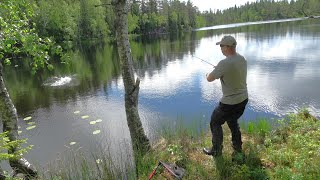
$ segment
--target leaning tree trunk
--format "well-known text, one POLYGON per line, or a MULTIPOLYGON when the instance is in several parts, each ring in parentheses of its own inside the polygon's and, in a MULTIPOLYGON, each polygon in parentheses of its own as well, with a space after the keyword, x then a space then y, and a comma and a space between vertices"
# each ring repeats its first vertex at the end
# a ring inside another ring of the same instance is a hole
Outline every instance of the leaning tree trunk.
MULTIPOLYGON (((18 130, 17 124, 18 118, 16 109, 13 103, 5 86, 5 84, 3 78, 3 70, 2 72, 3 67, 0 61, 0 109, 1 117, 3 125, 3 130, 4 132, 8 132, 8 137, 10 141, 14 141, 17 140, 18 134, 17 128, 18 130)), ((9 161, 10 165, 16 174, 21 173, 26 174, 30 176, 34 176, 37 174, 33 167, 31 165, 26 159, 22 158, 20 159, 10 159, 9 161)), ((10 154, 14 154, 17 150, 16 148, 12 147, 8 150, 9 155, 10 154)))
POLYGON ((118 49, 122 70, 123 81, 125 89, 125 107, 128 125, 132 141, 133 149, 135 154, 138 153, 143 155, 150 149, 150 145, 149 140, 145 135, 138 111, 138 103, 139 85, 140 81, 138 77, 135 83, 134 77, 133 64, 131 53, 131 50, 128 35, 128 21, 127 16, 129 5, 127 0, 114 0, 113 3, 115 11, 116 17, 116 36, 118 49))

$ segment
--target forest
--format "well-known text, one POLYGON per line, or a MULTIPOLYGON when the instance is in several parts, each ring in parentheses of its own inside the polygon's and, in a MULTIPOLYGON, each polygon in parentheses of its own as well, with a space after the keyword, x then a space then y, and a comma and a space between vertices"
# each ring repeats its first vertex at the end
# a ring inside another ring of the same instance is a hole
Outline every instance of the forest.
MULTIPOLYGON (((0 48, 0 57, 5 63, 10 64, 10 59, 23 54, 32 54, 33 57, 45 58, 49 55, 41 53, 44 50, 51 49, 52 54, 58 54, 63 50, 71 49, 81 42, 89 40, 97 40, 110 41, 114 40, 116 32, 115 21, 115 13, 110 0, 56 0, 52 1, 40 0, 5 0, 0 3, 0 48), (35 49, 39 49, 38 53, 31 53, 35 49), (32 43, 38 44, 38 46, 31 45, 32 43)), ((202 12, 189 0, 186 2, 178 0, 131 0, 128 15, 128 28, 129 34, 143 34, 178 33, 202 27, 224 24, 246 22, 281 19, 320 15, 320 4, 318 0, 293 0, 289 1, 285 0, 278 1, 272 0, 262 0, 252 3, 247 3, 241 6, 236 6, 223 10, 215 9, 202 12)), ((39 64, 43 66, 46 64, 39 64)))

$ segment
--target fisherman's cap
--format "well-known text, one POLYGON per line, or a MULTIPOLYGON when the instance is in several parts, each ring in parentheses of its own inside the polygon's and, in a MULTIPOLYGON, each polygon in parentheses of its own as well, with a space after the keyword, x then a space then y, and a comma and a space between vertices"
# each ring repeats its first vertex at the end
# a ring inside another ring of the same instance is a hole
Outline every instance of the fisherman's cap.
POLYGON ((221 41, 216 43, 216 45, 223 45, 232 46, 236 46, 237 44, 237 43, 234 37, 229 35, 225 36, 221 39, 221 41))

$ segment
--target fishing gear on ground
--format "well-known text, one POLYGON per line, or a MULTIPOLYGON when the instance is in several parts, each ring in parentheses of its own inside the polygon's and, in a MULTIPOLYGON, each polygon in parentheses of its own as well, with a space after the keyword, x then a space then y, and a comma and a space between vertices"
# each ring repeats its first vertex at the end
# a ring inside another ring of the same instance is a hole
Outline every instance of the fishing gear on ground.
POLYGON ((151 180, 152 178, 155 174, 159 166, 163 166, 169 173, 171 175, 177 179, 181 180, 185 172, 185 169, 184 169, 173 164, 166 163, 159 160, 158 163, 158 164, 153 170, 151 174, 149 175, 148 180, 151 180))

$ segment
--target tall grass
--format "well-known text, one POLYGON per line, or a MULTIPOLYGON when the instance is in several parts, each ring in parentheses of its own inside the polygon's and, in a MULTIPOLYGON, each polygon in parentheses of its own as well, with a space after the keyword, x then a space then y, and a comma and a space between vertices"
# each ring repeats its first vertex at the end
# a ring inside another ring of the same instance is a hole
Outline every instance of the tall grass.
POLYGON ((39 179, 62 180, 87 180, 104 179, 108 180, 125 179, 134 179, 135 173, 131 158, 126 154, 121 154, 119 159, 114 158, 109 149, 96 146, 98 147, 94 148, 98 151, 90 152, 86 152, 79 150, 70 150, 65 152, 61 155, 53 162, 52 162, 46 167, 42 169, 42 173, 40 173, 39 179))
POLYGON ((186 123, 183 119, 184 117, 181 115, 176 117, 178 118, 174 121, 165 121, 162 124, 158 134, 156 136, 161 137, 169 141, 175 140, 180 138, 189 137, 202 137, 208 130, 209 125, 205 125, 205 123, 206 119, 202 116, 196 117, 189 122, 187 126, 186 123))
POLYGON ((269 133, 272 127, 271 121, 269 119, 269 121, 265 118, 260 118, 255 121, 251 121, 247 123, 243 123, 241 124, 241 128, 247 132, 248 134, 252 135, 256 135, 263 136, 263 137, 268 133, 269 133))

